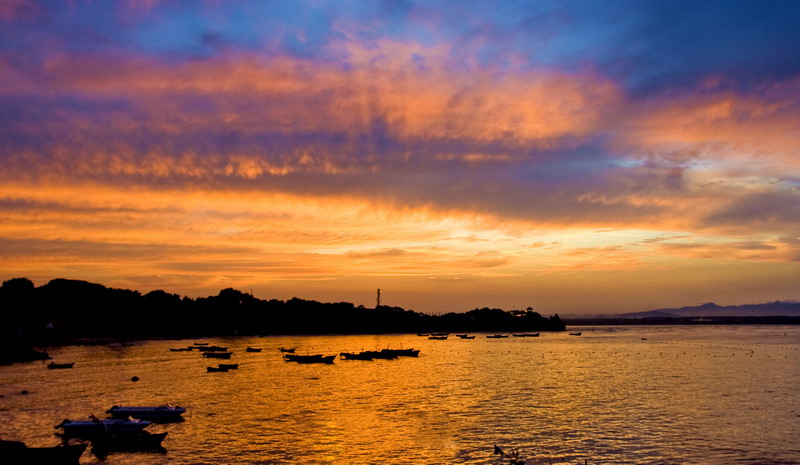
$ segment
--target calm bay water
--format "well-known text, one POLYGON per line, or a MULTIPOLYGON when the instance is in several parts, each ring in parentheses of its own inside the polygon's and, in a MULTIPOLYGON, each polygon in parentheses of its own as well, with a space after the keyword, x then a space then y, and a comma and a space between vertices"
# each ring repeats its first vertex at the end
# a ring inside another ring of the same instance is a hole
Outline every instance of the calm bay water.
POLYGON ((145 341, 126 347, 62 347, 49 350, 56 362, 77 362, 72 370, 47 370, 43 362, 0 366, 0 437, 37 446, 56 445, 54 425, 66 418, 76 419, 103 412, 114 404, 141 405, 176 404, 189 408, 182 423, 150 426, 152 432, 167 431, 166 453, 111 454, 103 462, 87 450, 80 463, 131 464, 340 464, 388 463, 393 464, 499 464, 492 446, 517 447, 528 463, 650 464, 800 464, 800 326, 661 327, 586 327, 581 337, 544 333, 538 338, 487 339, 483 333, 472 340, 435 341, 413 335, 325 336, 207 339, 211 343, 230 347, 240 370, 227 373, 206 373, 206 367, 218 363, 203 359, 197 352, 171 352, 167 349, 186 346, 195 341, 145 341), (334 365, 302 365, 284 362, 277 347, 298 347, 298 353, 333 353, 388 348, 420 348, 420 357, 368 362, 336 360, 334 365), (263 347, 262 353, 245 353, 246 346, 263 347))

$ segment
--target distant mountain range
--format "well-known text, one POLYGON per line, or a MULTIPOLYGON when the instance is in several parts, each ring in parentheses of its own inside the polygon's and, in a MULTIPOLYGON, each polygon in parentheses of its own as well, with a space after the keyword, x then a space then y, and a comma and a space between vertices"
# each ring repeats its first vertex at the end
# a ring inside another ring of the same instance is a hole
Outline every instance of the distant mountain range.
POLYGON ((663 308, 647 311, 617 314, 563 314, 562 318, 569 324, 632 324, 661 322, 661 324, 685 324, 696 319, 712 319, 716 321, 736 319, 743 323, 769 323, 771 319, 778 319, 793 318, 800 324, 800 301, 776 301, 767 303, 724 306, 711 302, 695 306, 687 306, 679 308, 663 308))
POLYGON ((721 306, 712 302, 692 307, 670 308, 665 308, 642 312, 619 314, 608 317, 619 318, 691 318, 714 317, 760 317, 787 316, 800 317, 800 302, 792 301, 776 301, 774 302, 733 306, 721 306))

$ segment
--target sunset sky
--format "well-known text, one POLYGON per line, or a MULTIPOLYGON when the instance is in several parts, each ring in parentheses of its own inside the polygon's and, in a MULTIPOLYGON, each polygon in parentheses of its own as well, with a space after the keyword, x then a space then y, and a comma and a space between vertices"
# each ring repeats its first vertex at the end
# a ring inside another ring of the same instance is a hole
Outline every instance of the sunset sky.
POLYGON ((145 292, 158 289, 198 298, 232 286, 263 299, 296 297, 374 306, 377 287, 384 303, 424 312, 465 311, 476 307, 533 308, 543 314, 612 313, 713 302, 724 305, 800 299, 800 2, 796 1, 376 1, 52 1, 2 0, 0 12, 0 280, 26 276, 39 286, 54 278, 75 278, 145 292))

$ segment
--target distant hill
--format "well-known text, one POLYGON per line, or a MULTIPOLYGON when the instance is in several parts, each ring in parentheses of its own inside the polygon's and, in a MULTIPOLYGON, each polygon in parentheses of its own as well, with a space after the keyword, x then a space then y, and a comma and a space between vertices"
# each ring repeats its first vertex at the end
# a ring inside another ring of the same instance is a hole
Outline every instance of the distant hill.
POLYGON ((800 302, 792 301, 776 301, 767 303, 732 306, 721 306, 714 303, 707 303, 693 307, 665 308, 642 312, 614 315, 613 318, 680 318, 725 317, 766 317, 783 316, 800 317, 800 302))

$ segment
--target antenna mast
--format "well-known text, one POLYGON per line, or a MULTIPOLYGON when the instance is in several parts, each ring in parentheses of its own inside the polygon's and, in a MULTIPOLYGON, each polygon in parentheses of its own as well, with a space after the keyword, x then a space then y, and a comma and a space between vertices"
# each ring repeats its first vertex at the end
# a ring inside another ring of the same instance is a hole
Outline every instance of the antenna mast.
POLYGON ((377 289, 376 304, 376 308, 380 307, 381 305, 381 292, 380 288, 377 289))

